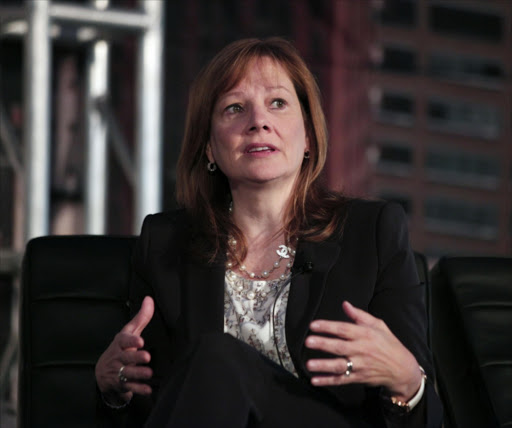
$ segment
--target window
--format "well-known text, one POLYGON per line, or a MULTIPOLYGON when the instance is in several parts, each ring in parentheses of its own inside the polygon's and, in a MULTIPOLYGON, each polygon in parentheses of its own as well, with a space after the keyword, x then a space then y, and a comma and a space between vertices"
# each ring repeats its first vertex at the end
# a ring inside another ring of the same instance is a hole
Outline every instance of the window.
POLYGON ((378 120, 389 123, 401 126, 410 126, 414 123, 415 107, 414 100, 412 95, 391 91, 385 91, 379 98, 377 116, 378 120))
POLYGON ((499 61, 481 57, 469 56, 465 56, 452 52, 435 52, 430 55, 428 68, 430 75, 440 78, 452 79, 461 83, 481 85, 500 83, 504 76, 503 64, 499 61))
POLYGON ((413 153, 411 148, 405 145, 398 143, 386 141, 379 144, 378 169, 382 172, 399 175, 406 175, 410 173, 413 160, 413 153))
POLYGON ((416 52, 409 48, 396 46, 385 46, 383 50, 383 58, 380 64, 380 70, 403 73, 415 73, 417 70, 417 65, 416 52))
POLYGON ((492 157, 479 154, 456 151, 450 151, 439 148, 432 148, 427 151, 425 165, 427 171, 427 175, 430 180, 458 185, 488 188, 497 188, 499 180, 499 164, 498 159, 492 157))
POLYGON ((497 206, 456 199, 439 197, 429 197, 425 202, 424 207, 426 228, 432 231, 462 236, 473 237, 483 239, 493 239, 497 237, 498 229, 498 211, 497 206))
POLYGON ((433 31, 450 35, 459 36, 491 42, 498 42, 502 40, 503 36, 503 18, 497 14, 481 10, 473 10, 464 5, 459 2, 452 5, 442 4, 435 4, 430 6, 429 13, 429 19, 430 27, 433 31))
POLYGON ((499 137, 501 132, 501 115, 496 107, 480 103, 468 102, 463 100, 451 99, 446 99, 438 97, 432 97, 428 102, 427 113, 428 115, 427 122, 430 129, 475 137, 479 137, 487 139, 494 139, 499 137))
POLYGON ((394 25, 406 27, 415 27, 417 18, 416 15, 416 0, 385 0, 383 5, 379 12, 377 19, 379 22, 385 25, 394 25))

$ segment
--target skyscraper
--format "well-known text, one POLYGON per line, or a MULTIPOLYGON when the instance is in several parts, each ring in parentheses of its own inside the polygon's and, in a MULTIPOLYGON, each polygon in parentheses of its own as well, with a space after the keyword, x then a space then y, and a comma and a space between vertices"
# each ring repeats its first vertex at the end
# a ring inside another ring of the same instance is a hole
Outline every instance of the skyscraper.
POLYGON ((409 215, 412 242, 415 249, 434 257, 447 254, 511 255, 512 245, 512 2, 499 0, 388 0, 376 3, 376 44, 372 54, 378 65, 372 76, 370 95, 374 119, 372 127, 373 149, 368 152, 375 165, 371 191, 375 195, 401 202, 409 215))

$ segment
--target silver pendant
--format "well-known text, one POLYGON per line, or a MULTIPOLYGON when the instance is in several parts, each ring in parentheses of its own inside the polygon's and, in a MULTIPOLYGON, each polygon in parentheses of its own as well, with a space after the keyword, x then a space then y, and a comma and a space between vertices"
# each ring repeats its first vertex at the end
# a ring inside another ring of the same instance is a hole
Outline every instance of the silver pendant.
POLYGON ((290 258, 291 249, 285 245, 280 245, 276 252, 280 258, 290 258))

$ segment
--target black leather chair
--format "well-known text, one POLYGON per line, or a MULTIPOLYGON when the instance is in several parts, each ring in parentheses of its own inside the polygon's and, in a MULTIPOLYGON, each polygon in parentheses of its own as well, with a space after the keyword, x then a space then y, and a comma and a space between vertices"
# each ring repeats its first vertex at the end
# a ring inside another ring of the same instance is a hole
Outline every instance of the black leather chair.
POLYGON ((127 301, 131 254, 135 241, 133 237, 77 236, 37 238, 29 242, 26 249, 22 273, 18 415, 19 427, 94 427, 96 399, 94 371, 95 362, 119 330, 128 320, 129 313, 127 301))
POLYGON ((445 428, 473 428, 512 427, 512 258, 460 257, 441 258, 431 272, 432 300, 431 304, 432 330, 432 346, 437 375, 438 389, 445 408, 445 428))
MULTIPOLYGON (((129 318, 127 302, 131 253, 136 240, 132 237, 92 236, 51 236, 33 239, 27 244, 22 273, 22 290, 18 421, 20 427, 94 427, 96 396, 94 367, 98 357, 129 318)), ((415 254, 420 277, 424 282, 428 282, 428 271, 425 259, 421 254, 415 254)))

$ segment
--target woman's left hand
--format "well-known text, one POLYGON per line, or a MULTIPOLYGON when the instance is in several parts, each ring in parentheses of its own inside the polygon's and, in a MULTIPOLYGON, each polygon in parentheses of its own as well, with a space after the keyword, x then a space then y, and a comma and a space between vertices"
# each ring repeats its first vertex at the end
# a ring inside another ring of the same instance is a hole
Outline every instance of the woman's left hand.
POLYGON ((418 363, 410 351, 396 338, 383 321, 358 308, 345 301, 342 306, 346 314, 355 323, 323 320, 314 320, 309 327, 315 333, 326 334, 332 337, 310 335, 306 340, 306 347, 333 354, 335 358, 312 359, 307 362, 307 368, 314 373, 311 381, 314 386, 327 386, 357 383, 372 386, 384 386, 390 395, 402 401, 408 401, 418 390, 421 384, 422 378, 418 363), (347 372, 349 360, 352 364, 352 369, 347 372))

